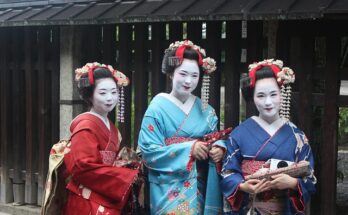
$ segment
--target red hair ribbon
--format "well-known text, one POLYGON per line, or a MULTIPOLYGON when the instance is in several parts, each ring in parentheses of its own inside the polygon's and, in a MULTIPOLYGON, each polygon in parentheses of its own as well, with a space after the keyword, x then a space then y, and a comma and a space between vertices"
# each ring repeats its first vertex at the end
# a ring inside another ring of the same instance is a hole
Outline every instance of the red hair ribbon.
POLYGON ((96 67, 90 67, 88 70, 88 78, 90 85, 94 85, 94 81, 93 72, 96 67))
POLYGON ((184 52, 186 48, 190 48, 194 50, 195 50, 198 55, 198 63, 200 66, 203 65, 202 55, 201 54, 198 50, 194 49, 193 48, 193 47, 189 45, 185 45, 185 44, 177 48, 176 53, 175 51, 175 56, 179 57, 180 59, 180 64, 182 63, 184 56, 184 52))
MULTIPOLYGON (((280 68, 274 64, 260 64, 256 66, 256 67, 249 71, 249 76, 251 80, 250 85, 250 87, 254 88, 256 83, 256 72, 262 68, 265 67, 270 67, 274 74, 276 79, 277 79, 277 75, 280 71, 280 68)), ((279 83, 277 80, 278 85, 282 85, 282 83, 279 83)))
POLYGON ((88 71, 88 78, 90 85, 94 85, 95 83, 93 73, 94 70, 98 68, 103 68, 111 72, 113 77, 117 84, 118 81, 115 75, 116 74, 115 71, 110 71, 110 69, 108 67, 102 66, 103 67, 99 66, 93 66, 89 68, 88 71))

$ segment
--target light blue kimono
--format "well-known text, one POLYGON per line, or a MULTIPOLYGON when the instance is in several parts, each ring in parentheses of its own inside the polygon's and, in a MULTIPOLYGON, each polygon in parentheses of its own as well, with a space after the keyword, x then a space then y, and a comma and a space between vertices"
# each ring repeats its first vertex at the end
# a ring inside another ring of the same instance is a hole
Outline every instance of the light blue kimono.
MULTIPOLYGON (((191 96, 185 104, 180 103, 168 94, 162 93, 154 97, 146 112, 142 124, 138 142, 144 160, 149 172, 148 176, 150 184, 150 202, 151 214, 220 214, 222 211, 222 196, 219 184, 220 179, 217 173, 216 166, 212 161, 196 161, 191 155, 192 146, 196 140, 204 136, 217 130, 217 117, 213 108, 210 106, 202 112, 201 101, 198 97, 191 96)), ((218 140, 215 144, 225 148, 225 141, 218 140)))

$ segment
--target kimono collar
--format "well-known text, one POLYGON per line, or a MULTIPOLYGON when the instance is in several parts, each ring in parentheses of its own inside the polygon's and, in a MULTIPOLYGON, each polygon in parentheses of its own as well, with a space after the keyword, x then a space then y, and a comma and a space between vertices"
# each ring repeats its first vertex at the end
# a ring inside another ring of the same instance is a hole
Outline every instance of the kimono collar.
POLYGON ((183 103, 175 97, 169 94, 165 93, 160 93, 159 95, 166 98, 167 99, 173 103, 187 115, 189 114, 195 102, 196 96, 195 96, 191 94, 187 100, 183 103))
POLYGON ((98 117, 105 125, 110 131, 110 123, 108 118, 105 118, 100 115, 100 114, 90 111, 88 113, 98 117))
POLYGON ((281 118, 277 119, 277 120, 270 124, 261 118, 257 116, 252 116, 252 119, 257 123, 271 136, 273 136, 279 129, 279 128, 285 124, 285 120, 281 118))

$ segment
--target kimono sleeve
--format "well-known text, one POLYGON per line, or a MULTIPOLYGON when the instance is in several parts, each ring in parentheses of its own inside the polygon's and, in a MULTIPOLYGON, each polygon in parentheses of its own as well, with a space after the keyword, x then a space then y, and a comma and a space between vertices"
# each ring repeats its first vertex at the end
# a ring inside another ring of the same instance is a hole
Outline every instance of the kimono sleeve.
POLYGON ((221 189, 224 196, 231 205, 233 211, 237 211, 240 210, 243 200, 245 193, 239 189, 239 185, 245 180, 242 174, 241 165, 241 161, 242 157, 240 151, 237 141, 236 136, 233 131, 227 144, 227 152, 225 156, 222 170, 222 174, 221 189))
POLYGON ((96 137, 92 130, 84 129, 72 135, 70 151, 65 157, 65 163, 68 170, 73 175, 73 180, 87 187, 93 191, 114 200, 121 201, 128 192, 130 187, 136 178, 137 176, 138 170, 116 167, 103 163, 99 150, 100 150, 97 138, 96 137))
POLYGON ((141 150, 143 159, 145 160, 147 167, 153 171, 157 171, 163 173, 176 173, 186 171, 186 168, 190 160, 191 149, 195 141, 189 141, 178 144, 174 144, 168 145, 165 144, 164 125, 159 118, 154 117, 147 114, 143 119, 138 144, 141 150))
POLYGON ((296 132, 296 136, 298 143, 296 155, 298 159, 298 162, 304 160, 309 162, 310 163, 311 173, 308 177, 300 178, 298 178, 297 189, 296 191, 289 191, 288 195, 292 205, 294 209, 298 212, 304 212, 305 207, 309 201, 310 199, 311 193, 312 195, 315 191, 315 187, 316 179, 314 175, 314 160, 312 151, 307 139, 304 133, 302 131, 297 133, 296 132))

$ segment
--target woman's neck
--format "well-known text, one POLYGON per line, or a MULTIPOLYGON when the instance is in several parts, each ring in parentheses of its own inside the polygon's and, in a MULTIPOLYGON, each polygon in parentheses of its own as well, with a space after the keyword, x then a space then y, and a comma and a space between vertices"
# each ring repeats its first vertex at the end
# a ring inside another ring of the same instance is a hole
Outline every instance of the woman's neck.
POLYGON ((268 124, 272 124, 273 123, 279 119, 280 119, 280 118, 279 114, 276 114, 276 115, 269 117, 267 117, 259 115, 259 118, 268 123, 268 124))
POLYGON ((176 93, 174 92, 176 91, 171 91, 170 95, 174 97, 183 103, 185 103, 190 96, 192 94, 184 95, 180 95, 176 93))

